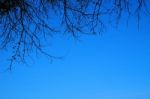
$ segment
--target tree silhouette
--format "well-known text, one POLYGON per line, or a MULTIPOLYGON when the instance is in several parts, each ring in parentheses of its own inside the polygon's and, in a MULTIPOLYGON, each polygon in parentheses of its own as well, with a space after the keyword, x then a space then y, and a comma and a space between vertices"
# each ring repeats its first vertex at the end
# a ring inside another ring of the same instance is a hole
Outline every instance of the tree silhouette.
POLYGON ((71 35, 77 39, 78 35, 85 34, 89 34, 94 35, 99 33, 103 31, 105 24, 105 17, 109 16, 110 20, 115 20, 117 23, 122 16, 126 17, 131 16, 136 16, 138 21, 139 21, 142 14, 143 13, 149 14, 148 5, 148 0, 0 0, 0 27, 1 25, 0 34, 0 47, 4 50, 9 47, 9 50, 12 50, 12 55, 10 58, 10 70, 12 65, 12 63, 17 61, 21 62, 25 62, 25 59, 31 52, 34 49, 47 56, 51 58, 58 58, 54 56, 52 56, 46 52, 42 49, 42 45, 43 39, 47 39, 51 36, 56 35, 54 34, 58 32, 61 33, 65 33, 71 35), (62 27, 61 28, 56 26, 54 25, 56 24, 62 27), (55 20, 52 19, 54 18, 55 20))

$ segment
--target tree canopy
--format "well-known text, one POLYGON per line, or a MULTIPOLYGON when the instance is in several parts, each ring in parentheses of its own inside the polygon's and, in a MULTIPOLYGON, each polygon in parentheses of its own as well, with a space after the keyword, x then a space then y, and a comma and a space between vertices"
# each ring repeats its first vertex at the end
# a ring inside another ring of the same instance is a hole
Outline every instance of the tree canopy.
POLYGON ((137 21, 139 21, 142 14, 144 13, 149 15, 149 4, 148 0, 0 0, 0 46, 2 50, 9 48, 12 52, 10 59, 10 70, 13 62, 17 61, 21 62, 25 62, 25 59, 31 52, 34 49, 51 58, 55 58, 55 56, 52 56, 46 52, 42 49, 42 45, 43 39, 47 39, 56 34, 57 33, 63 33, 71 35, 77 39, 78 35, 85 34, 95 35, 103 31, 105 25, 105 21, 108 20, 113 21, 111 20, 119 21, 123 16, 127 18, 130 16, 133 16, 137 18, 137 21), (107 19, 104 17, 110 17, 107 19))

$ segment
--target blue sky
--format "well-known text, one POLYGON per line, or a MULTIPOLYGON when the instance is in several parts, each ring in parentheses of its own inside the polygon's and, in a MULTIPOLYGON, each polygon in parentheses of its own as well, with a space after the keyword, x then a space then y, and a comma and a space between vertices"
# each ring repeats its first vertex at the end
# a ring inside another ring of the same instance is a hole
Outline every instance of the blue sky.
MULTIPOLYGON (((117 29, 112 26, 108 27, 102 35, 98 36, 82 36, 80 41, 76 41, 72 39, 67 40, 70 37, 58 37, 51 40, 50 47, 48 51, 56 55, 63 55, 65 59, 61 60, 53 60, 52 64, 48 59, 43 56, 38 56, 34 61, 29 62, 29 66, 20 65, 16 65, 12 72, 0 72, 0 99, 150 99, 150 36, 150 29, 149 27, 150 19, 144 18, 141 23, 140 30, 138 30, 136 24, 132 19, 128 26, 120 24, 117 29)), ((3 57, 2 53, 0 57, 3 57)))

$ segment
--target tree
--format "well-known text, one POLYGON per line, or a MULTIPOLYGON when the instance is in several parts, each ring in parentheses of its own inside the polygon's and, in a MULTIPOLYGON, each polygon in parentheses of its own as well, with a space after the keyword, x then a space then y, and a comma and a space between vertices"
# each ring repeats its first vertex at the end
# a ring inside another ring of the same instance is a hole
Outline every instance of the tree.
POLYGON ((9 50, 12 50, 12 54, 10 58, 10 69, 12 68, 13 62, 19 61, 21 62, 25 62, 25 59, 31 52, 34 49, 47 56, 51 58, 58 58, 56 57, 51 55, 46 52, 42 49, 42 45, 43 39, 47 39, 51 36, 56 35, 54 34, 58 32, 61 33, 65 33, 71 35, 77 39, 78 35, 85 34, 95 35, 103 31, 105 24, 105 17, 108 16, 112 19, 116 19, 116 23, 123 16, 127 17, 130 16, 136 16, 138 21, 140 21, 140 16, 141 18, 142 13, 150 14, 148 9, 148 0, 1 0, 0 3, 0 27, 1 25, 0 34, 0 46, 3 50, 7 48, 9 48, 9 50), (56 17, 55 20, 55 24, 62 26, 59 28, 53 24, 53 18, 56 17))

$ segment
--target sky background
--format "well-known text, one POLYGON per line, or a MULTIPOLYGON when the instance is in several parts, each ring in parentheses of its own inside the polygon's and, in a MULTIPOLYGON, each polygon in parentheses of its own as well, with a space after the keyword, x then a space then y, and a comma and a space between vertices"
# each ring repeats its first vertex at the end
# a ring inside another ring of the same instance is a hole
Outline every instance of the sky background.
MULTIPOLYGON (((135 20, 131 20, 128 26, 120 24, 118 28, 110 25, 102 35, 96 36, 82 36, 80 41, 75 40, 68 37, 58 36, 51 40, 49 49, 47 48, 49 52, 55 55, 61 55, 65 58, 61 60, 53 60, 53 62, 49 61, 46 57, 40 55, 35 58, 34 61, 29 61, 29 66, 20 65, 16 65, 12 72, 3 72, 3 69, 1 69, 0 76, 0 99, 150 99, 150 29, 149 27, 150 19, 146 19, 144 16, 140 25, 140 29, 138 30, 135 20)), ((1 68, 5 68, 5 62, 1 61, 1 68)), ((1 59, 6 55, 1 54, 1 59)))

